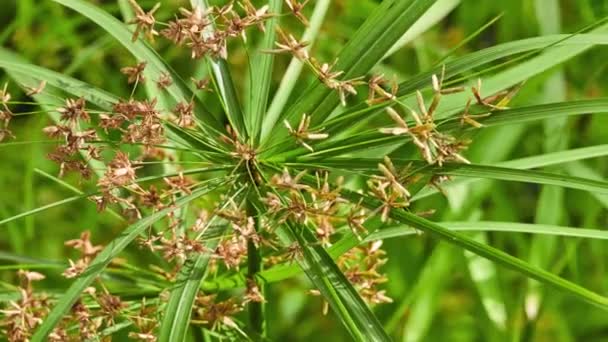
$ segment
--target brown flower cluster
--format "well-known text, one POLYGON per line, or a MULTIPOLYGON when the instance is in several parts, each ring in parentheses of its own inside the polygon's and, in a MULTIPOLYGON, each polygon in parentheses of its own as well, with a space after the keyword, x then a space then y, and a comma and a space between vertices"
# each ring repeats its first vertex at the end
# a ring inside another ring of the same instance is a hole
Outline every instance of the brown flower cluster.
POLYGON ((156 108, 157 103, 157 99, 139 101, 132 99, 126 101, 122 100, 114 105, 112 115, 102 115, 100 118, 100 126, 106 129, 116 129, 122 132, 122 141, 131 144, 140 144, 144 146, 144 153, 151 151, 155 145, 162 144, 165 140, 164 129, 160 113, 156 108), (126 123, 127 125, 126 129, 121 127, 126 123))
POLYGON ((9 108, 8 105, 11 99, 11 94, 7 91, 8 83, 6 83, 0 93, 0 142, 1 142, 8 138, 14 138, 14 136, 8 127, 13 114, 9 108))
MULTIPOLYGON (((159 155, 156 145, 162 144, 165 140, 165 133, 160 113, 156 108, 156 100, 149 100, 139 101, 132 99, 127 101, 121 100, 113 106, 113 114, 100 114, 99 126, 104 129, 107 133, 111 130, 120 134, 122 142, 143 146, 143 154, 138 158, 155 157, 159 155)), ((141 215, 133 202, 135 198, 129 197, 125 198, 121 197, 118 188, 125 188, 130 192, 134 192, 145 206, 158 209, 163 207, 158 193, 154 187, 147 191, 136 183, 136 171, 139 167, 136 162, 130 160, 128 155, 121 151, 117 151, 113 159, 107 164, 104 175, 96 182, 102 194, 90 198, 96 203, 99 211, 103 210, 110 204, 119 203, 137 217, 141 215)))
POLYGON ((137 330, 129 333, 129 338, 140 341, 154 342, 157 341, 155 330, 158 325, 157 315, 158 309, 155 305, 147 305, 145 296, 144 298, 142 298, 139 310, 136 314, 128 316, 137 330))
MULTIPOLYGON (((48 336, 49 341, 57 342, 70 341, 79 341, 90 340, 99 338, 101 332, 105 329, 113 327, 116 323, 117 318, 126 313, 127 309, 127 305, 119 297, 111 295, 102 285, 101 294, 95 287, 89 287, 85 289, 83 295, 72 306, 68 314, 63 317, 60 323, 48 336), (72 328, 77 326, 77 330, 72 328)), ((131 316, 130 313, 126 316, 131 316)))
POLYGON ((346 106, 346 99, 348 95, 357 95, 356 86, 364 84, 363 77, 359 77, 344 80, 339 78, 343 77, 344 71, 338 70, 334 70, 337 60, 332 63, 322 63, 310 56, 306 48, 309 43, 298 41, 293 35, 285 33, 282 29, 277 28, 279 39, 275 44, 278 48, 266 51, 267 53, 287 53, 292 55, 296 58, 305 63, 309 68, 325 86, 337 92, 342 104, 346 106))
POLYGON ((484 98, 481 94, 481 90, 482 82, 479 78, 476 86, 471 87, 471 91, 478 106, 487 110, 489 112, 478 114, 470 114, 471 100, 468 100, 466 104, 460 120, 461 125, 468 124, 478 129, 484 126, 476 120, 490 116, 493 111, 508 109, 507 106, 512 99, 520 90, 524 83, 523 82, 511 88, 490 96, 484 98), (499 103, 494 104, 495 100, 499 103))
POLYGON ((50 138, 63 138, 64 143, 56 147, 54 151, 49 154, 48 158, 54 161, 60 165, 60 177, 64 175, 66 171, 74 171, 79 173, 83 178, 87 179, 91 177, 91 171, 88 165, 88 160, 93 159, 99 160, 101 150, 92 143, 99 140, 95 130, 82 128, 82 124, 90 121, 89 113, 86 108, 86 103, 83 97, 78 99, 67 99, 64 107, 57 109, 60 116, 61 123, 45 127, 43 130, 50 138), (84 156, 84 160, 79 155, 81 152, 84 156))
POLYGON ((284 122, 284 124, 288 130, 290 135, 296 139, 296 142, 304 147, 311 152, 315 151, 313 149, 306 141, 322 140, 328 138, 329 136, 328 134, 312 131, 310 131, 310 116, 303 114, 301 120, 296 129, 292 128, 292 127, 286 119, 284 122))
POLYGON ((233 316, 244 310, 243 306, 237 302, 236 298, 230 298, 221 301, 217 299, 217 294, 208 294, 199 293, 196 298, 193 307, 193 312, 192 321, 197 324, 208 326, 214 329, 225 327, 232 329, 239 329, 237 324, 233 318, 233 316))
POLYGON ((381 249, 382 241, 380 240, 363 245, 355 247, 340 257, 337 263, 344 273, 346 277, 355 287, 363 299, 371 304, 391 303, 392 299, 386 296, 386 292, 377 288, 389 280, 380 272, 379 268, 387 262, 385 255, 386 253, 381 249))
POLYGON ((232 234, 221 240, 213 254, 213 259, 221 260, 226 269, 234 269, 239 270, 240 266, 246 259, 248 255, 248 244, 250 243, 257 248, 264 246, 274 246, 274 243, 269 235, 270 232, 258 231, 254 217, 250 216, 244 209, 236 205, 235 201, 229 200, 227 206, 216 210, 217 216, 229 223, 232 229, 232 234))
POLYGON ((342 181, 341 177, 334 180, 335 187, 331 187, 328 174, 317 175, 317 186, 315 187, 299 183, 304 174, 303 172, 293 177, 286 168, 282 174, 276 174, 271 178, 270 185, 275 189, 267 193, 264 201, 268 209, 268 213, 279 223, 291 220, 307 225, 313 226, 318 239, 325 245, 330 245, 332 236, 336 231, 336 226, 346 224, 351 225, 356 223, 358 228, 354 230, 363 230, 364 217, 354 218, 357 213, 352 211, 352 204, 340 196, 342 181), (350 210, 350 214, 344 215, 350 210))
MULTIPOLYGON (((201 58, 207 56, 211 56, 215 58, 227 58, 227 43, 230 38, 241 37, 246 41, 246 30, 254 25, 262 31, 265 31, 264 22, 273 15, 268 12, 268 5, 256 9, 249 0, 238 1, 240 11, 235 8, 232 2, 222 7, 215 6, 205 9, 198 7, 189 10, 182 7, 179 11, 179 17, 174 20, 168 22, 167 27, 159 33, 177 45, 190 47, 192 58, 201 58)), ((132 23, 137 25, 133 37, 134 41, 138 37, 140 32, 145 32, 149 39, 158 34, 154 28, 156 21, 153 16, 157 6, 149 12, 145 12, 133 0, 129 0, 138 14, 132 23)))
POLYGON ((94 246, 90 240, 90 231, 84 231, 78 239, 69 240, 65 242, 65 246, 73 248, 79 251, 82 256, 75 262, 69 258, 69 268, 64 271, 63 274, 66 278, 73 278, 81 274, 90 264, 90 263, 103 248, 101 245, 94 246))
POLYGON ((411 195, 406 186, 409 181, 407 173, 407 168, 401 171, 397 171, 390 158, 386 157, 383 164, 378 164, 378 168, 382 175, 375 175, 368 181, 368 185, 371 195, 382 202, 382 206, 378 209, 381 214, 381 221, 386 222, 391 210, 405 208, 409 206, 409 199, 411 195))
MULTIPOLYGON (((184 226, 184 222, 176 215, 178 211, 171 211, 167 216, 169 221, 166 229, 154 232, 150 229, 146 238, 138 240, 140 246, 147 248, 154 252, 161 252, 164 259, 168 261, 176 261, 178 265, 182 265, 189 255, 195 254, 208 253, 209 251, 200 240, 200 236, 209 226, 211 222, 206 211, 201 211, 195 223, 181 230, 180 227, 184 226)), ((171 192, 173 195, 177 192, 171 192)), ((174 197, 171 201, 175 201, 174 197)))
POLYGON ((393 107, 387 107, 387 111, 392 120, 396 123, 396 127, 379 129, 381 133, 396 135, 407 135, 419 150, 423 158, 430 164, 437 164, 440 166, 445 162, 451 161, 469 163, 460 153, 468 146, 468 141, 459 140, 452 136, 437 131, 434 115, 440 103, 442 95, 464 91, 462 87, 443 89, 442 87, 444 76, 444 71, 439 79, 436 75, 432 75, 432 83, 434 94, 433 98, 429 106, 426 105, 421 91, 416 92, 419 113, 412 109, 408 110, 414 121, 414 126, 410 126, 393 107))
POLYGON ((7 341, 16 342, 27 341, 37 326, 41 324, 49 309, 50 305, 48 297, 43 293, 35 293, 33 287, 33 282, 43 280, 45 276, 37 272, 19 270, 18 274, 21 283, 18 289, 20 297, 18 300, 13 300, 9 301, 6 307, 0 310, 0 313, 4 316, 0 322, 0 326, 3 326, 3 331, 6 335, 7 341))
POLYGON ((390 82, 385 79, 383 75, 376 75, 371 77, 368 81, 368 98, 366 102, 370 105, 375 105, 387 101, 396 100, 399 87, 395 77, 390 82), (388 91, 384 88, 388 85, 390 85, 390 91, 388 91))
POLYGON ((228 125, 226 127, 227 135, 221 135, 220 140, 233 150, 230 154, 233 157, 237 159, 241 162, 249 163, 255 160, 257 152, 255 148, 246 142, 242 142, 238 135, 238 132, 228 125))

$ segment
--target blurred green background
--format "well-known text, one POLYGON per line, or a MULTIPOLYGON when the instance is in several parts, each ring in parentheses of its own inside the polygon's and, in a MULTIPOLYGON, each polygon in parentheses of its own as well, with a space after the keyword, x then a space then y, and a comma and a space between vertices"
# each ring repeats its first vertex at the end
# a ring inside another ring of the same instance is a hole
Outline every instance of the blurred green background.
MULTIPOLYGON (((536 319, 529 319, 534 308, 526 294, 530 284, 523 276, 498 268, 489 267, 477 258, 423 235, 388 240, 383 244, 389 255, 387 293, 395 302, 376 307, 376 312, 395 338, 410 341, 475 341, 498 340, 523 341, 608 341, 608 314, 551 290, 541 290, 546 299, 536 319), (470 273, 468 269, 497 270, 497 277, 480 290, 483 274, 470 273), (484 310, 481 298, 495 298, 496 310, 484 310)), ((459 55, 501 43, 548 33, 573 32, 608 16, 608 0, 544 1, 540 0, 478 1, 463 0, 442 21, 380 64, 377 70, 402 80, 430 67, 486 23, 500 15, 500 19, 454 53, 459 55)), ((33 63, 68 74, 116 94, 128 96, 130 90, 118 68, 135 63, 132 57, 110 37, 86 19, 48 0, 0 0, 0 38, 3 48, 12 50, 33 63)), ((484 220, 541 223, 604 229, 608 228, 608 196, 517 183, 479 182, 450 192, 448 197, 433 196, 416 204, 415 210, 437 209, 431 219, 447 221, 484 220)), ((10 223, 0 230, 0 278, 2 282, 14 283, 13 262, 28 262, 18 256, 33 257, 50 262, 66 260, 71 255, 62 242, 77 237, 82 230, 91 230, 95 242, 104 243, 116 236, 125 226, 106 214, 98 214, 92 202, 79 201, 10 223)), ((544 122, 487 129, 478 134, 467 156, 473 162, 491 163, 563 149, 608 143, 608 116, 581 116, 561 122, 544 122)), ((525 234, 489 233, 478 237, 503 250, 539 265, 600 293, 608 293, 608 249, 603 241, 556 238, 533 238, 525 234)), ((0 219, 71 196, 72 192, 35 172, 35 168, 57 175, 57 166, 44 158, 50 148, 47 144, 0 146, 0 219)), ((307 280, 302 277, 271 285, 268 295, 270 336, 274 339, 289 341, 347 341, 350 337, 332 314, 323 315, 321 299, 306 294, 307 280)), ((516 99, 515 104, 539 103, 603 96, 608 88, 608 48, 596 47, 551 70, 529 80, 516 99)), ((369 0, 334 0, 312 53, 321 60, 331 60, 364 20, 377 2, 369 0)), ((11 124, 18 141, 46 140, 40 130, 48 122, 44 115, 17 116, 11 124)), ((159 40, 155 47, 186 79, 202 72, 185 51, 174 48, 159 40)), ((587 177, 608 178, 608 159, 602 158, 560 166, 551 170, 587 177)), ((237 84, 244 84, 247 52, 236 44, 230 58, 237 84)), ((186 1, 164 0, 158 15, 160 21, 169 17, 186 1)), ((44 285, 51 289, 66 285, 58 270, 48 272, 44 285)), ((116 1, 92 1, 120 18, 120 11, 116 1)), ((145 266, 150 256, 132 247, 128 254, 145 266)), ((277 70, 285 68, 290 59, 277 58, 277 70)), ((11 89, 16 99, 29 100, 12 85, 11 89)), ((141 7, 150 8, 156 1, 140 0, 141 7)), ((69 176, 64 180, 78 187, 78 180, 69 176)), ((9 80, 0 71, 0 85, 9 80)))

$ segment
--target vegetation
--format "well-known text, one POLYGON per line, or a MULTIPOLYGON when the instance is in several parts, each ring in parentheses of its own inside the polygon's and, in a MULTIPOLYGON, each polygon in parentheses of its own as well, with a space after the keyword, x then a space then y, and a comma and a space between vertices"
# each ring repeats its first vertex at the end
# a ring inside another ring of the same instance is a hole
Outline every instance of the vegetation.
POLYGON ((165 341, 326 339, 367 341, 404 340, 600 340, 608 336, 606 258, 608 183, 605 179, 608 150, 608 98, 603 99, 607 9, 591 1, 568 2, 562 9, 556 0, 478 4, 456 0, 314 1, 282 0, 192 1, 157 4, 151 1, 23 0, 9 4, 2 33, 0 107, 0 147, 5 167, 0 171, 3 193, 0 206, 1 261, 0 314, 2 338, 10 341, 123 340, 165 341))

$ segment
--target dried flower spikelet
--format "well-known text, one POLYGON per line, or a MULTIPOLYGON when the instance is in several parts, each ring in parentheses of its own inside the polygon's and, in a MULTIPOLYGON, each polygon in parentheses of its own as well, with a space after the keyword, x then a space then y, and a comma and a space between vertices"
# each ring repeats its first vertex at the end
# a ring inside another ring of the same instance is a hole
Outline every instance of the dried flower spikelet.
POLYGON ((377 288, 388 280, 380 271, 380 267, 386 263, 385 252, 381 249, 382 241, 378 240, 367 244, 353 248, 339 258, 337 264, 343 271, 348 280, 352 283, 364 300, 371 304, 391 303, 392 299, 387 296, 385 291, 377 288))
POLYGON ((67 278, 72 278, 81 274, 88 267, 90 263, 103 248, 101 245, 95 246, 90 240, 90 231, 84 231, 78 239, 69 240, 64 243, 65 246, 73 248, 79 251, 82 257, 75 262, 70 259, 69 261, 70 267, 64 271, 63 275, 67 278))
POLYGON ((135 84, 143 83, 145 80, 144 72, 148 62, 143 61, 134 66, 130 66, 121 68, 120 70, 124 75, 128 76, 128 84, 137 83, 135 84))
POLYGON ((242 0, 240 6, 245 10, 246 14, 244 21, 246 22, 247 26, 256 25, 261 32, 265 32, 265 28, 263 22, 267 19, 273 16, 268 12, 269 6, 265 5, 257 9, 253 5, 250 0, 242 0))
POLYGON ((382 173, 385 179, 389 181, 394 190, 394 191, 398 192, 402 196, 407 199, 411 196, 410 192, 401 184, 398 178, 397 172, 392 162, 388 156, 385 156, 384 160, 384 164, 378 164, 378 168, 382 173))
POLYGON ((20 295, 19 299, 11 300, 6 303, 0 310, 1 317, 0 323, 8 341, 13 342, 28 341, 34 331, 42 322, 44 317, 48 314, 50 304, 46 294, 34 292, 33 283, 44 279, 44 275, 37 272, 22 270, 18 270, 18 274, 21 284, 19 288, 17 289, 20 295))
POLYGON ((113 159, 108 165, 103 177, 99 179, 98 186, 104 190, 108 191, 116 187, 120 187, 128 185, 134 182, 136 177, 136 169, 138 168, 133 166, 127 154, 121 151, 118 151, 113 159))
POLYGON ((399 87, 395 76, 390 83, 391 88, 389 93, 382 86, 388 84, 383 75, 375 75, 370 78, 367 83, 368 85, 368 97, 367 101, 366 101, 368 105, 373 105, 387 101, 396 100, 399 87))
POLYGON ((229 328, 238 328, 238 326, 232 317, 243 310, 243 306, 237 303, 233 297, 223 301, 216 301, 216 295, 206 295, 202 293, 199 293, 196 298, 193 308, 193 322, 206 325, 214 328, 218 328, 223 325, 229 328))
POLYGON ((39 281, 45 279, 45 275, 42 274, 38 272, 32 271, 19 270, 17 274, 23 281, 25 287, 31 287, 31 283, 35 281, 39 281))
POLYGON ((162 72, 157 80, 157 87, 160 89, 165 89, 172 85, 173 84, 173 80, 170 74, 166 73, 167 72, 162 72))
POLYGON ((378 130, 382 133, 387 134, 398 135, 402 135, 410 133, 409 128, 405 120, 391 107, 388 107, 385 109, 393 121, 397 124, 397 127, 387 128, 381 128, 378 130))
POLYGON ((178 126, 185 128, 191 128, 195 126, 194 106, 194 102, 192 101, 186 104, 182 102, 178 103, 173 111, 177 118, 176 122, 178 126))
POLYGON ((67 122, 73 127, 81 120, 86 122, 90 121, 90 117, 85 107, 86 105, 85 99, 81 97, 81 98, 75 100, 73 99, 67 99, 64 107, 56 109, 61 116, 60 117, 62 121, 67 122))
POLYGON ((128 337, 137 340, 152 342, 158 341, 154 330, 158 327, 158 320, 156 316, 157 312, 157 308, 151 305, 147 305, 145 296, 144 298, 142 298, 139 310, 136 314, 128 316, 137 330, 129 333, 128 337))
POLYGON ((218 246, 215 252, 216 257, 222 260, 227 269, 233 269, 233 268, 238 270, 241 264, 247 256, 247 240, 246 238, 234 235, 230 238, 223 240, 218 246))
POLYGON ((11 99, 11 95, 8 91, 8 83, 5 84, 2 90, 0 90, 0 103, 2 104, 2 108, 0 108, 0 142, 1 142, 8 138, 15 138, 11 130, 9 130, 9 124, 13 116, 13 114, 10 109, 8 105, 11 99))
POLYGON ((3 106, 7 106, 10 101, 12 97, 10 93, 8 91, 8 83, 5 83, 3 88, 0 92, 0 104, 1 102, 3 106))
POLYGON ((194 79, 196 78, 191 78, 191 80, 195 86, 197 90, 200 90, 212 92, 214 90, 213 89, 209 87, 209 86, 211 79, 209 78, 204 78, 200 80, 194 79))
POLYGON ((403 196, 401 192, 394 191, 391 182, 381 179, 376 178, 368 181, 368 185, 370 192, 370 194, 381 202, 381 206, 377 209, 381 214, 381 222, 387 222, 391 209, 401 209, 409 206, 409 201, 403 196))
POLYGON ((47 82, 46 80, 42 80, 36 87, 29 87, 25 86, 26 94, 28 96, 34 96, 39 94, 43 92, 46 86, 47 82))
POLYGON ((165 182, 170 188, 169 194, 175 194, 180 193, 191 194, 191 187, 195 184, 192 180, 184 176, 183 172, 179 172, 178 176, 175 177, 165 178, 164 179, 165 182))
POLYGON ((309 1, 310 0, 305 0, 302 2, 297 1, 299 0, 285 0, 286 3, 292 14, 293 15, 303 24, 308 27, 309 26, 309 22, 305 15, 302 12, 305 6, 309 1))
POLYGON ((301 61, 306 61, 310 60, 310 55, 309 55, 307 47, 309 43, 304 41, 300 42, 292 35, 288 34, 279 27, 277 27, 277 32, 279 37, 279 41, 274 44, 279 48, 272 50, 266 50, 266 52, 271 53, 288 53, 292 55, 301 61))
POLYGON ((199 213, 197 218, 194 224, 190 229, 194 232, 203 232, 208 228, 209 222, 209 213, 205 210, 201 210, 199 213))
POLYGON ((262 294, 260 289, 255 280, 251 279, 247 279, 246 285, 247 285, 243 303, 244 304, 251 302, 262 303, 266 301, 262 294))
POLYGON ((156 21, 154 17, 155 12, 159 9, 161 3, 157 3, 149 12, 145 12, 139 5, 135 0, 129 0, 129 3, 134 11, 135 17, 128 24, 135 24, 136 28, 133 34, 132 39, 133 42, 137 41, 138 37, 142 32, 146 37, 146 38, 152 41, 154 40, 154 36, 158 36, 158 32, 154 28, 156 21))
POLYGON ((314 151, 312 147, 305 141, 310 140, 321 140, 325 139, 329 137, 329 135, 325 133, 321 133, 318 131, 310 131, 309 128, 311 121, 311 117, 305 114, 303 114, 299 123, 297 129, 293 129, 289 122, 285 119, 284 124, 288 131, 290 135, 296 139, 296 142, 304 147, 308 150, 312 152, 314 151))
POLYGON ((237 159, 241 160, 245 162, 249 162, 255 160, 257 154, 256 149, 246 142, 241 142, 238 132, 228 125, 226 128, 228 135, 221 135, 220 140, 229 146, 233 148, 233 152, 230 153, 230 155, 237 159))
POLYGON ((347 217, 346 218, 346 222, 355 236, 361 241, 363 239, 363 235, 367 234, 367 230, 364 225, 369 216, 368 212, 358 203, 357 205, 351 207, 347 217))

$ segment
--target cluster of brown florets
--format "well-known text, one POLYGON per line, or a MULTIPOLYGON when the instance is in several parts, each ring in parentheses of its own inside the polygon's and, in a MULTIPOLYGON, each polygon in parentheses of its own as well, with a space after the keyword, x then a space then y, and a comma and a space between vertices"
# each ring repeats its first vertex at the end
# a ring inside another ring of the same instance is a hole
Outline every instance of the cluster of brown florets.
POLYGON ((27 341, 36 327, 42 323, 44 317, 48 314, 50 302, 46 294, 34 292, 33 283, 42 280, 46 277, 38 272, 20 270, 18 273, 21 283, 18 289, 20 299, 9 301, 6 307, 0 310, 0 313, 4 316, 0 322, 6 335, 7 340, 13 342, 27 341))
POLYGON ((387 277, 381 273, 379 269, 387 262, 386 253, 381 248, 383 241, 379 240, 364 245, 358 246, 350 250, 340 257, 337 263, 344 273, 346 277, 355 287, 363 299, 369 303, 374 304, 391 303, 392 299, 387 296, 385 290, 381 290, 377 287, 388 281, 387 277))
POLYGON ((8 138, 14 138, 14 136, 8 127, 13 115, 13 114, 8 105, 11 99, 11 95, 8 91, 8 83, 6 83, 0 93, 0 142, 1 142, 8 138))
MULTIPOLYGON (((238 2, 239 12, 232 2, 224 6, 213 6, 206 9, 198 7, 191 10, 183 8, 179 9, 179 17, 167 23, 165 29, 161 30, 159 34, 170 40, 177 45, 190 47, 192 58, 201 58, 207 56, 227 59, 227 43, 230 38, 241 37, 246 41, 246 30, 254 25, 263 32, 265 31, 264 22, 275 14, 268 13, 268 5, 257 8, 248 0, 242 0, 238 2)), ((133 0, 129 0, 135 11, 135 17, 130 23, 137 25, 132 38, 135 42, 142 33, 150 40, 159 35, 155 28, 156 22, 154 15, 160 5, 158 4, 147 13, 133 0)))
POLYGON ((81 255, 79 259, 75 262, 69 258, 69 268, 64 271, 63 275, 67 278, 74 278, 81 274, 90 264, 90 263, 103 248, 101 245, 94 245, 90 240, 90 231, 84 231, 78 239, 69 240, 65 242, 65 246, 70 247, 79 251, 81 255))
POLYGON ((363 77, 358 77, 350 79, 340 79, 345 72, 340 70, 334 70, 337 60, 332 63, 322 63, 310 55, 307 49, 308 43, 299 41, 292 35, 285 32, 282 29, 278 28, 279 41, 275 43, 277 48, 266 52, 273 53, 288 53, 296 58, 306 64, 309 68, 325 86, 337 92, 343 105, 346 105, 346 99, 348 95, 357 95, 356 86, 364 84, 363 77))
POLYGON ((49 154, 47 157, 60 165, 60 177, 64 175, 66 171, 74 171, 78 173, 85 179, 89 179, 92 175, 92 171, 87 164, 90 159, 101 160, 100 154, 101 150, 93 143, 99 140, 98 136, 95 130, 84 126, 91 121, 89 112, 86 108, 86 102, 84 98, 67 99, 64 107, 58 108, 57 111, 60 115, 59 119, 59 123, 44 128, 43 130, 50 138, 63 138, 63 144, 56 147, 54 151, 49 154))
MULTIPOLYGON (((353 248, 338 258, 337 264, 348 280, 355 288, 363 300, 372 305, 387 303, 393 303, 392 299, 386 295, 386 291, 378 289, 382 284, 387 282, 388 278, 380 272, 379 268, 383 266, 388 260, 385 256, 386 252, 381 249, 382 241, 379 240, 359 246, 353 248)), ((308 292, 316 297, 321 295, 319 290, 313 289, 308 292)), ((329 308, 328 302, 324 302, 323 309, 323 313, 326 314, 329 308)))
POLYGON ((416 110, 410 109, 408 110, 414 121, 415 125, 411 127, 407 123, 395 109, 391 107, 387 107, 387 111, 392 120, 398 125, 396 127, 379 129, 383 133, 397 135, 407 135, 419 150, 423 158, 430 164, 437 164, 440 166, 447 161, 470 163, 459 153, 468 146, 468 142, 459 140, 449 135, 437 131, 434 115, 439 105, 443 95, 461 92, 465 89, 461 87, 443 89, 444 74, 445 69, 440 77, 432 75, 433 98, 428 108, 421 91, 416 92, 419 114, 416 110))
MULTIPOLYGON (((105 171, 97 183, 101 194, 90 197, 101 211, 111 204, 119 204, 135 218, 142 217, 134 201, 156 210, 164 208, 166 204, 162 202, 161 197, 171 199, 174 192, 182 192, 189 193, 190 188, 186 179, 183 175, 165 180, 169 189, 163 194, 159 194, 156 188, 145 189, 137 183, 136 171, 140 160, 147 158, 167 157, 157 146, 166 141, 163 119, 160 112, 156 107, 157 100, 145 100, 139 101, 132 98, 128 100, 121 100, 114 105, 111 113, 99 113, 99 125, 106 133, 120 134, 122 143, 142 146, 142 153, 137 160, 131 160, 126 152, 116 151, 114 158, 107 163, 105 171), (127 197, 122 196, 120 188, 127 190, 127 197)), ((85 179, 90 178, 92 172, 88 164, 89 159, 101 160, 101 149, 97 143, 99 139, 95 129, 83 126, 90 123, 90 112, 87 108, 84 98, 66 100, 66 105, 56 110, 60 115, 60 123, 43 128, 44 132, 52 138, 63 137, 64 143, 47 156, 60 165, 60 177, 67 171, 76 171, 85 179)), ((174 113, 178 116, 175 120, 179 126, 191 127, 194 121, 193 104, 177 103, 174 113)), ((145 65, 141 64, 135 67, 122 70, 128 74, 131 81, 137 84, 145 81, 143 74, 145 65)))
MULTIPOLYGON (((48 337, 49 341, 57 342, 72 341, 82 341, 97 338, 103 329, 114 326, 118 317, 122 314, 126 307, 119 297, 112 295, 102 286, 102 291, 98 294, 94 287, 90 287, 83 291, 85 295, 72 305, 70 313, 63 318, 61 324, 54 329, 48 337), (78 326, 76 330, 68 328, 73 326, 78 326)), ((43 292, 34 291, 33 283, 45 279, 44 275, 37 272, 19 270, 18 275, 22 283, 18 287, 20 299, 9 301, 7 307, 0 309, 0 313, 4 316, 0 322, 8 341, 15 342, 28 341, 34 331, 43 321, 53 303, 49 296, 43 292)), ((82 241, 83 245, 78 244, 83 251, 87 248, 88 236, 86 242, 82 241)))
POLYGON ((332 239, 339 226, 348 225, 357 237, 365 233, 364 222, 368 216, 366 210, 358 205, 354 205, 341 196, 343 178, 339 177, 333 181, 335 186, 330 185, 329 174, 317 175, 317 185, 313 186, 301 183, 301 178, 305 175, 305 171, 293 176, 286 168, 282 174, 273 175, 270 181, 270 186, 274 189, 266 194, 264 201, 268 209, 268 213, 274 218, 274 223, 281 224, 288 220, 292 220, 301 224, 313 226, 316 234, 321 243, 327 246, 331 245, 332 239))
POLYGON ((154 252, 162 252, 163 258, 168 261, 177 261, 180 266, 190 254, 194 253, 200 254, 208 251, 199 238, 211 224, 206 211, 200 211, 197 219, 194 224, 184 229, 179 229, 183 222, 180 218, 176 216, 176 212, 173 211, 168 214, 169 223, 166 229, 154 232, 150 229, 146 238, 138 241, 141 246, 149 249, 154 252))
POLYGON ((330 136, 326 133, 322 133, 319 131, 311 131, 309 127, 310 125, 311 117, 303 113, 301 120, 295 130, 286 119, 284 122, 284 124, 288 130, 289 134, 295 138, 297 143, 303 146, 308 150, 312 152, 314 151, 312 147, 306 141, 313 141, 326 139, 330 136))
MULTIPOLYGON (((399 112, 392 107, 387 107, 386 111, 397 126, 389 128, 381 128, 380 132, 387 134, 408 136, 416 146, 427 163, 442 166, 444 162, 451 162, 470 163, 464 156, 460 153, 468 147, 471 141, 458 139, 453 136, 437 131, 437 126, 434 115, 439 105, 443 95, 462 92, 466 89, 463 87, 443 88, 445 72, 445 66, 440 77, 433 75, 432 80, 433 97, 429 106, 426 105, 422 92, 418 90, 416 96, 418 107, 418 111, 408 108, 409 113, 413 120, 414 125, 409 125, 399 112)), ((475 128, 480 128, 484 126, 477 120, 491 115, 493 111, 507 109, 506 105, 520 88, 521 84, 509 90, 484 98, 481 94, 481 79, 478 79, 477 86, 471 87, 471 91, 478 106, 487 111, 480 114, 470 114, 472 99, 467 100, 464 111, 460 116, 461 125, 467 124, 475 128), (498 104, 492 103, 499 100, 498 104)))
POLYGON ((86 288, 83 295, 72 306, 68 315, 64 316, 60 324, 48 335, 49 341, 64 341, 87 340, 98 338, 103 330, 115 326, 117 318, 126 313, 127 305, 118 297, 110 294, 102 285, 102 290, 98 291, 95 287, 90 287, 86 288), (77 325, 78 329, 72 329, 70 328, 77 325))
POLYGON ((392 209, 400 209, 409 207, 409 199, 411 195, 406 186, 412 180, 406 168, 400 171, 396 169, 389 157, 385 157, 384 163, 378 164, 378 168, 382 175, 374 175, 368 180, 369 194, 382 202, 382 206, 377 209, 380 213, 382 222, 386 222, 388 218, 389 214, 392 209))

